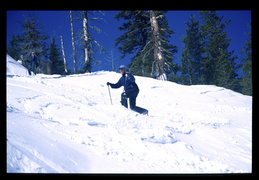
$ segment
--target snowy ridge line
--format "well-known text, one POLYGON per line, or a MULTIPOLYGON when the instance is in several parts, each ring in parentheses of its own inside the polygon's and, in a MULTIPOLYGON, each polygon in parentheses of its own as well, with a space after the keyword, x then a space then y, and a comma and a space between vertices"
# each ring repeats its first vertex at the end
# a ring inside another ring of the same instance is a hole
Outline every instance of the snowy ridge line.
POLYGON ((135 76, 140 89, 140 93, 137 99, 137 105, 147 108, 151 112, 149 116, 139 115, 119 105, 121 89, 111 91, 114 104, 110 106, 110 102, 106 82, 119 80, 120 75, 116 73, 103 71, 94 73, 60 77, 54 76, 37 75, 33 77, 17 76, 7 77, 7 172, 32 172, 51 173, 62 172, 85 173, 89 172, 94 173, 201 173, 224 173, 251 172, 252 153, 251 149, 252 141, 252 98, 229 90, 214 86, 184 86, 168 82, 163 82, 148 78, 135 76), (214 93, 201 94, 201 92, 210 91, 214 93))

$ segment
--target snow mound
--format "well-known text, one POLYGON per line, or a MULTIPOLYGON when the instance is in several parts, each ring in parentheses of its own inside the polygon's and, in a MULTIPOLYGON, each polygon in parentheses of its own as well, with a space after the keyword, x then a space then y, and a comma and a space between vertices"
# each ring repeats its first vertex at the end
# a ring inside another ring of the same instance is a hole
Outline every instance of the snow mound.
POLYGON ((252 172, 252 98, 221 87, 201 85, 197 86, 185 86, 170 82, 135 76, 140 92, 137 98, 137 106, 149 109, 149 116, 141 115, 124 108, 120 104, 122 89, 110 89, 113 105, 111 105, 109 94, 106 82, 116 82, 122 76, 118 73, 102 71, 91 73, 63 76, 38 74, 32 77, 20 76, 7 76, 7 105, 6 109, 7 119, 7 172, 22 173, 127 173, 246 173, 252 172))
POLYGON ((6 74, 9 75, 20 75, 25 76, 29 75, 28 72, 28 70, 23 66, 15 60, 9 55, 7 53, 6 58, 6 74))

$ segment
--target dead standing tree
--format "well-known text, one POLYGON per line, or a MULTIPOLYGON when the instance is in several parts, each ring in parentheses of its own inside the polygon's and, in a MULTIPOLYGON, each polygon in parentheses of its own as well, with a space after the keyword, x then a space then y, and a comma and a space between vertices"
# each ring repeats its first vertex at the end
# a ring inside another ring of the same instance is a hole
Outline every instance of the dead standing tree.
POLYGON ((74 30, 73 21, 72 12, 70 9, 70 19, 71 31, 72 43, 73 57, 74 68, 74 72, 75 74, 77 70, 76 65, 76 53, 75 42, 74 38, 75 40, 74 35, 74 30))
POLYGON ((88 18, 87 11, 83 11, 82 13, 83 25, 83 35, 84 39, 83 37, 84 41, 84 56, 85 68, 88 72, 90 69, 90 62, 89 51, 90 53, 89 48, 89 40, 88 25, 88 18))
POLYGON ((66 59, 65 55, 64 44, 63 38, 64 37, 60 36, 61 40, 62 53, 64 64, 64 69, 66 73, 68 73, 66 59))
POLYGON ((157 73, 158 73, 156 78, 159 80, 167 80, 166 73, 165 75, 164 68, 164 61, 162 53, 162 49, 161 45, 159 29, 158 21, 157 20, 160 16, 157 17, 155 12, 152 10, 150 10, 150 19, 152 36, 154 53, 154 60, 152 65, 152 69, 154 69, 154 65, 157 73))

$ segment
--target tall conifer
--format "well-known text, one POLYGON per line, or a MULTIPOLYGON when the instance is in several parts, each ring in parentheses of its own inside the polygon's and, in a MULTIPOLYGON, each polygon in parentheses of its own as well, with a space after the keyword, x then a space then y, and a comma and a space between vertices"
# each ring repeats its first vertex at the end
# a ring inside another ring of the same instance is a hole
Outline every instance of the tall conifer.
POLYGON ((169 39, 174 32, 169 29, 168 23, 165 16, 166 12, 164 11, 152 11, 156 17, 159 33, 155 35, 153 30, 151 24, 151 11, 120 11, 115 17, 116 19, 120 19, 124 20, 123 25, 119 27, 119 30, 124 31, 124 34, 123 34, 117 38, 115 44, 118 48, 122 54, 122 59, 128 54, 134 54, 134 56, 131 60, 131 62, 129 65, 131 72, 132 72, 138 75, 147 76, 159 77, 163 71, 168 75, 168 74, 173 72, 174 65, 172 61, 173 61, 173 55, 177 52, 177 48, 169 43, 169 39), (154 55, 155 49, 160 51, 160 54, 162 58, 162 61, 155 61, 154 55), (164 62, 159 65, 159 68, 155 68, 160 62, 164 62), (159 44, 159 48, 155 48, 154 44, 157 45, 159 44), (154 43, 154 36, 156 39, 158 43, 154 43))
POLYGON ((237 68, 236 64, 234 61, 237 57, 233 55, 235 51, 229 51, 229 47, 231 39, 227 37, 227 32, 223 29, 230 23, 230 19, 224 22, 222 22, 223 17, 219 17, 215 11, 201 11, 199 14, 201 15, 201 19, 205 23, 200 25, 201 31, 203 37, 204 49, 204 56, 202 64, 203 72, 202 77, 204 84, 211 84, 215 85, 220 86, 234 90, 238 90, 238 81, 236 72, 237 68))
POLYGON ((44 33, 40 30, 44 29, 38 25, 36 15, 32 15, 28 17, 25 17, 25 21, 21 22, 22 29, 22 33, 19 37, 20 41, 20 48, 21 52, 19 53, 23 54, 23 57, 25 61, 30 62, 30 57, 32 52, 36 52, 35 53, 38 58, 39 63, 38 72, 42 73, 46 72, 46 65, 45 61, 47 60, 47 49, 45 40, 48 39, 49 36, 44 33))
MULTIPOLYGON (((247 95, 251 95, 253 94, 252 87, 252 36, 251 38, 252 34, 251 33, 247 33, 249 37, 245 45, 243 50, 244 58, 242 58, 242 73, 245 75, 241 78, 241 82, 240 83, 243 88, 242 89, 242 93, 246 94, 247 95)), ((251 25, 250 26, 251 28, 251 25)))
POLYGON ((57 44, 55 43, 55 39, 56 38, 52 37, 52 41, 50 45, 49 52, 49 58, 51 66, 51 73, 54 74, 64 74, 64 65, 62 60, 61 59, 61 54, 57 44))
POLYGON ((186 34, 183 38, 182 40, 184 44, 184 49, 182 52, 182 59, 181 57, 182 65, 182 70, 181 79, 183 84, 198 84, 202 83, 202 81, 201 77, 203 68, 202 69, 202 64, 204 49, 202 42, 202 38, 199 26, 199 22, 195 19, 194 15, 191 15, 190 20, 192 22, 186 22, 185 24, 187 25, 186 34))

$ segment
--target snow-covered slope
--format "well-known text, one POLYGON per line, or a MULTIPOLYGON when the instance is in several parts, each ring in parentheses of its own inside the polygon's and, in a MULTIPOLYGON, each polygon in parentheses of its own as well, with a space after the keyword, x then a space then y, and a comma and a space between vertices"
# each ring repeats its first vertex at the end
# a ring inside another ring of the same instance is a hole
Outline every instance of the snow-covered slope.
POLYGON ((39 74, 33 77, 27 76, 7 76, 7 172, 37 172, 60 173, 68 172, 79 173, 101 173, 105 172, 118 173, 209 173, 252 172, 252 97, 243 95, 221 87, 200 85, 196 86, 185 86, 170 82, 159 81, 154 79, 136 76, 136 81, 140 88, 140 92, 137 101, 137 105, 149 109, 149 116, 141 115, 124 108, 120 104, 120 95, 123 89, 111 89, 113 105, 111 105, 106 81, 115 82, 121 77, 118 73, 101 71, 93 73, 67 76, 52 76, 39 74))
POLYGON ((23 66, 15 60, 9 55, 7 53, 6 58, 6 74, 9 75, 18 75, 27 76, 28 74, 28 70, 23 66))

